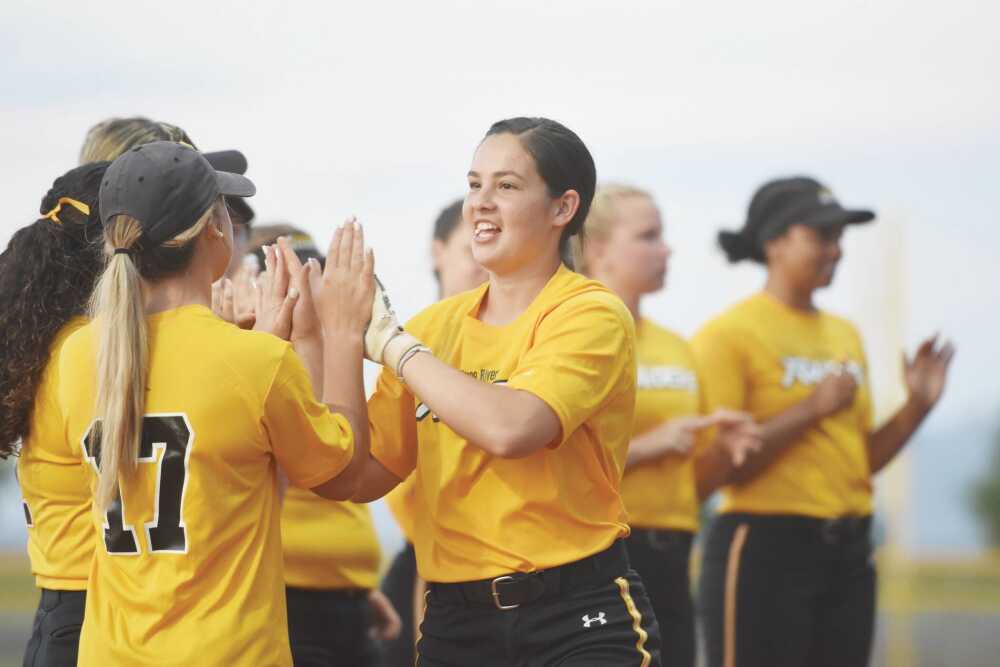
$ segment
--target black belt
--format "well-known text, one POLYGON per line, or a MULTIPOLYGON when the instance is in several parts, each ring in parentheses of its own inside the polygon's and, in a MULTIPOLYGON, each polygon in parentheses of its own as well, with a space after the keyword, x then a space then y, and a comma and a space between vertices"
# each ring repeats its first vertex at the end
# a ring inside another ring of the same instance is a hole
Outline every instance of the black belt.
POLYGON ((866 516, 846 516, 837 518, 820 520, 821 522, 819 527, 821 539, 828 544, 843 544, 852 542, 869 534, 871 518, 866 516))
POLYGON ((632 526, 628 542, 644 544, 655 550, 661 551, 669 549, 679 549, 690 550, 694 537, 694 532, 686 530, 650 528, 643 528, 632 526))
POLYGON ((501 610, 509 610, 545 598, 552 598, 568 591, 590 588, 626 574, 629 568, 628 556, 622 540, 616 540, 608 549, 580 560, 548 569, 530 573, 515 573, 477 581, 452 583, 429 582, 428 587, 431 594, 436 600, 468 606, 493 606, 501 610))
POLYGON ((833 518, 819 518, 800 515, 759 515, 743 513, 723 513, 720 517, 725 517, 730 521, 786 530, 817 539, 825 544, 836 546, 847 545, 868 538, 871 525, 871 515, 850 515, 833 518))

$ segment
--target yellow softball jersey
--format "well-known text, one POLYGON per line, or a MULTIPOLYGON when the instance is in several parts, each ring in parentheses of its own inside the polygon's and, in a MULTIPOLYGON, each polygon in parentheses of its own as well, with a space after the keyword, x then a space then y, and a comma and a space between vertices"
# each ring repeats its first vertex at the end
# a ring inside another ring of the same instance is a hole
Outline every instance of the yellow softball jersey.
POLYGON ((439 302, 415 317, 406 328, 429 347, 439 359, 484 382, 501 384, 536 395, 552 408, 561 423, 561 440, 524 458, 506 459, 493 456, 457 435, 407 390, 391 371, 383 371, 369 404, 373 456, 401 479, 414 472, 416 486, 413 534, 419 573, 430 582, 471 581, 516 571, 527 572, 571 562, 600 551, 629 533, 619 489, 635 406, 635 333, 631 316, 621 300, 601 285, 561 266, 527 310, 506 326, 488 326, 476 318, 488 285, 439 302))
MULTIPOLYGON (((314 399, 308 374, 289 344, 267 334, 242 330, 217 318, 204 306, 190 305, 148 317, 150 365, 137 470, 121 484, 120 494, 107 513, 92 512, 98 540, 90 573, 79 661, 80 666, 137 665, 290 665, 282 560, 276 468, 279 464, 294 485, 310 488, 330 480, 346 466, 354 449, 349 423, 314 399)), ((100 456, 100 440, 94 429, 96 328, 88 324, 65 342, 60 357, 59 399, 68 440, 96 471, 100 456)))
POLYGON ((773 514, 796 514, 824 518, 871 513, 872 509, 872 486, 866 442, 873 422, 866 359, 859 334, 849 321, 823 312, 807 313, 790 308, 763 291, 736 305, 704 326, 692 342, 710 408, 723 407, 745 410, 762 423, 809 397, 825 374, 842 368, 853 375, 859 387, 852 405, 809 429, 754 480, 723 489, 722 511, 773 514))
POLYGON ((415 492, 415 476, 411 475, 405 479, 385 497, 386 504, 396 520, 406 540, 411 543, 413 542, 414 512, 416 503, 415 492))
POLYGON ((324 590, 353 588, 370 589, 377 587, 381 553, 370 511, 366 505, 330 500, 320 497, 308 490, 291 487, 286 492, 282 509, 281 524, 285 583, 292 587, 324 590))
MULTIPOLYGON (((637 353, 638 363, 636 409, 633 427, 633 439, 669 420, 701 414, 701 403, 697 371, 692 353, 685 339, 643 318, 637 325, 637 353)), ((631 468, 626 472, 622 482, 622 492, 631 525, 635 527, 697 531, 699 504, 695 485, 694 458, 697 448, 685 454, 671 453, 631 468)))
POLYGON ((66 441, 57 396, 59 381, 59 353, 67 338, 86 323, 85 318, 74 318, 61 329, 50 346, 50 355, 38 387, 30 421, 30 429, 17 460, 17 474, 23 499, 25 519, 28 526, 28 552, 37 587, 56 590, 85 590, 95 543, 90 513, 92 500, 88 471, 77 452, 66 441))

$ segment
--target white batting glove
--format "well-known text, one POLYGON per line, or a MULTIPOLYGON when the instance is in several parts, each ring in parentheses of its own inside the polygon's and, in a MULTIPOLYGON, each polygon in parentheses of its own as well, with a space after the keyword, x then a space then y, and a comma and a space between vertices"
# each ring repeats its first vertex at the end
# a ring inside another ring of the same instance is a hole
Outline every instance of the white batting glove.
POLYGON ((399 324, 383 285, 376 276, 371 320, 365 332, 364 339, 365 355, 367 359, 388 367, 402 380, 402 366, 418 352, 429 352, 430 350, 414 337, 406 332, 399 324))

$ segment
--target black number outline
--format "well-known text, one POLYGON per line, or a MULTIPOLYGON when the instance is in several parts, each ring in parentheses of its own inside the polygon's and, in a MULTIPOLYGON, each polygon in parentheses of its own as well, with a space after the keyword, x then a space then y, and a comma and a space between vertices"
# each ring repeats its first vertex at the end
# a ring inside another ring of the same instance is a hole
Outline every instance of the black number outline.
MULTIPOLYGON (((182 418, 188 433, 187 441, 183 446, 185 451, 183 462, 183 479, 178 507, 178 525, 184 537, 184 550, 172 549, 154 548, 150 529, 159 527, 161 478, 163 471, 163 463, 167 454, 167 443, 163 442, 150 443, 151 455, 137 458, 137 463, 156 463, 153 521, 142 524, 150 553, 163 553, 184 554, 188 553, 189 544, 184 516, 183 506, 188 484, 190 455, 195 437, 194 429, 186 413, 177 413, 148 413, 143 416, 145 431, 145 419, 150 418, 182 418), (163 455, 157 458, 157 449, 163 450, 163 455)), ((116 490, 116 496, 103 518, 105 552, 112 556, 136 556, 144 553, 139 545, 134 524, 126 523, 126 508, 119 486, 116 490), (120 516, 121 532, 115 541, 123 540, 127 534, 132 548, 112 548, 112 532, 109 517, 112 513, 120 516)), ((87 441, 100 419, 95 418, 90 424, 81 439, 83 458, 90 463, 95 472, 99 476, 99 467, 97 457, 91 454, 87 441)))

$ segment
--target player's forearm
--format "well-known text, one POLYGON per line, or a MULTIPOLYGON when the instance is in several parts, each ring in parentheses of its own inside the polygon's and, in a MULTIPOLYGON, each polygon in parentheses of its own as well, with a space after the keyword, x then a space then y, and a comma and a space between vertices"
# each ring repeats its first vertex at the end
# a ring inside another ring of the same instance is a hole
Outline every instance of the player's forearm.
POLYGON ((653 430, 632 439, 629 444, 625 465, 625 470, 627 471, 636 466, 659 457, 663 452, 662 439, 654 428, 653 430))
POLYGON ((634 467, 670 454, 680 456, 685 455, 680 452, 676 452, 670 449, 670 445, 661 428, 655 428, 630 440, 625 466, 626 472, 634 467))
POLYGON ((559 435, 560 424, 554 413, 537 397, 515 389, 480 381, 442 362, 431 355, 422 353, 414 356, 404 367, 405 380, 410 389, 451 429, 474 445, 496 456, 514 458, 527 455, 553 442, 559 435))
POLYGON ((760 474, 783 452, 795 443, 810 428, 816 425, 821 420, 811 400, 806 399, 766 421, 761 423, 762 431, 762 443, 760 449, 738 468, 731 473, 728 481, 738 484, 750 481, 760 474))
POLYGON ((309 375, 313 389, 314 395, 318 400, 322 400, 324 388, 323 380, 324 374, 324 353, 323 349, 324 345, 322 336, 294 339, 291 340, 294 349, 302 361, 309 375))
POLYGON ((875 474, 885 467, 902 450, 929 412, 929 408, 925 407, 910 398, 890 420, 868 437, 868 451, 870 470, 871 474, 875 474))
POLYGON ((382 498, 394 489, 402 480, 386 468, 373 456, 369 456, 362 467, 358 484, 351 500, 357 503, 367 503, 382 498))
POLYGON ((334 492, 342 499, 347 499, 354 495, 364 464, 369 459, 370 439, 369 425, 363 378, 363 343, 360 336, 327 336, 324 342, 324 379, 323 400, 333 411, 341 413, 350 423, 354 444, 351 461, 334 480, 334 492))
POLYGON ((733 463, 731 457, 716 440, 711 445, 696 456, 694 464, 695 470, 696 491, 699 502, 702 502, 719 488, 730 482, 736 468, 733 463))

